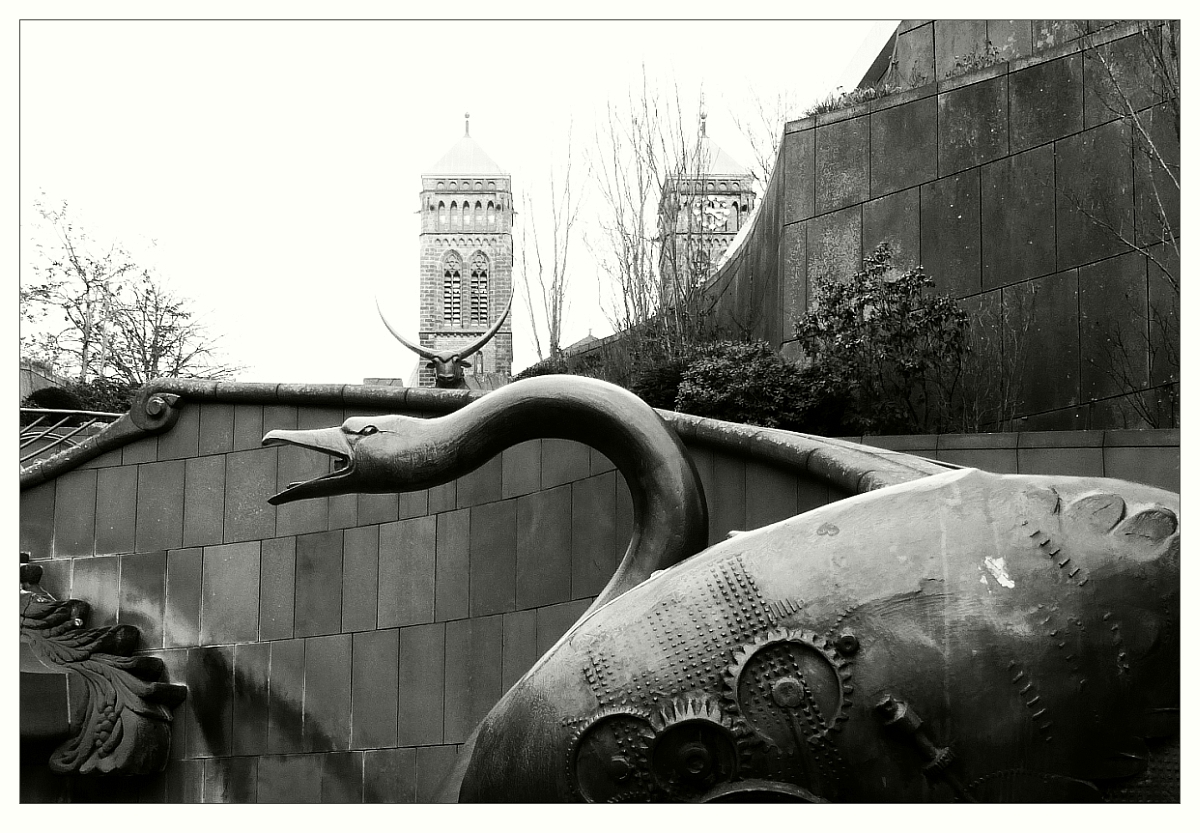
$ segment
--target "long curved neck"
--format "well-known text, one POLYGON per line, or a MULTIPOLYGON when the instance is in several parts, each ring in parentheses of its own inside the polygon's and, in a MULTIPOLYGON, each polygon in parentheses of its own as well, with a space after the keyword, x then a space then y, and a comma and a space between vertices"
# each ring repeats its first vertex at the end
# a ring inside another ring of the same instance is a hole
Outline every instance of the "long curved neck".
POLYGON ((527 380, 502 387, 452 414, 428 422, 427 440, 433 443, 443 464, 428 473, 442 482, 474 470, 509 447, 528 440, 546 438, 573 440, 594 448, 609 458, 626 479, 633 505, 633 536, 616 572, 588 610, 594 609, 648 578, 654 571, 666 568, 702 550, 707 544, 708 522, 706 502, 696 470, 677 436, 648 405, 624 389, 599 380, 574 376, 550 376, 527 380))

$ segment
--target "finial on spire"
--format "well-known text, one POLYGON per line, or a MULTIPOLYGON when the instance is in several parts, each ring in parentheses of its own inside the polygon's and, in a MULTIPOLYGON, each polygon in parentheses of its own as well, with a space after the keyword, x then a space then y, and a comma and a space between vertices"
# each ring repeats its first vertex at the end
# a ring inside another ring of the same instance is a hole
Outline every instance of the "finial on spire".
POLYGON ((700 126, 701 136, 706 138, 706 121, 707 115, 705 110, 701 108, 700 115, 700 126))
POLYGON ((465 136, 469 137, 470 133, 469 132, 469 122, 470 116, 469 112, 464 112, 465 126, 465 136))

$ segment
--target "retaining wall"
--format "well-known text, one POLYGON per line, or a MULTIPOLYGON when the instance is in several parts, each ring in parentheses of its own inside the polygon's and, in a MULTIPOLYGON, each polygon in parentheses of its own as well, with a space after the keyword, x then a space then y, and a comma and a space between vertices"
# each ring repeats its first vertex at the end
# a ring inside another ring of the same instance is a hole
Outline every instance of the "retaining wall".
MULTIPOLYGON (((906 21, 899 30, 895 57, 902 75, 928 78, 924 86, 787 124, 773 175, 749 236, 709 284, 721 324, 730 331, 765 339, 790 356, 798 356, 793 320, 807 309, 819 281, 843 279, 860 269, 863 257, 881 242, 889 242, 898 267, 924 266, 941 291, 959 299, 977 327, 995 328, 1007 313, 1010 332, 1028 327, 1022 339, 1028 359, 1020 388, 1019 430, 1145 428, 1134 401, 1164 401, 1178 376, 1178 300, 1163 270, 1180 275, 1173 247, 1155 243, 1152 178, 1162 173, 1144 163, 1144 145, 1118 116, 1107 70, 1084 44, 1095 44, 1133 92, 1133 102, 1158 149, 1178 173, 1179 149, 1171 115, 1154 93, 1135 24, 1106 22, 1083 38, 1064 21, 980 21, 906 21), (988 39, 1002 49, 997 64, 946 78, 955 58, 980 50, 988 39), (1130 360, 1113 365, 1111 344, 1118 335, 1130 348, 1130 360), (1144 255, 1122 243, 1117 233, 1149 247, 1144 255)), ((1172 229, 1179 234, 1178 190, 1159 182, 1172 229)))

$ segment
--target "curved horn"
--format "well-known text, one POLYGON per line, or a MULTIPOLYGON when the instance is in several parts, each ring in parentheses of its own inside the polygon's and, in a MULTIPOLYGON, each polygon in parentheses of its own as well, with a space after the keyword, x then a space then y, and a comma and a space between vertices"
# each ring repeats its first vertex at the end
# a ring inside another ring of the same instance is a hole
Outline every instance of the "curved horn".
POLYGON ((492 338, 493 338, 503 324, 511 308, 512 301, 515 296, 515 289, 511 294, 508 302, 502 314, 488 331, 458 353, 459 359, 465 359, 480 349, 492 338))
POLYGON ((431 360, 435 358, 435 353, 417 344, 414 344, 405 339, 388 321, 384 315, 376 295, 375 301, 378 313, 385 326, 391 334, 407 348, 424 358, 431 360))

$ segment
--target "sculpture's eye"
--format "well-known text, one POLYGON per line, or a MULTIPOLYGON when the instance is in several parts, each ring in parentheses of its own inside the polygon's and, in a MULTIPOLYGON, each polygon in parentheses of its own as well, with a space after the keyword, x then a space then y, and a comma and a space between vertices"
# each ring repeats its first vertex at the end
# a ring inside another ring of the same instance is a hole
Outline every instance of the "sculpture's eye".
POLYGON ((374 425, 367 425, 361 429, 358 433, 361 435, 366 436, 375 434, 379 432, 379 429, 374 425))

